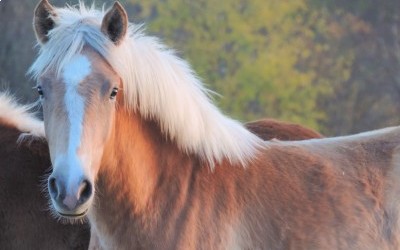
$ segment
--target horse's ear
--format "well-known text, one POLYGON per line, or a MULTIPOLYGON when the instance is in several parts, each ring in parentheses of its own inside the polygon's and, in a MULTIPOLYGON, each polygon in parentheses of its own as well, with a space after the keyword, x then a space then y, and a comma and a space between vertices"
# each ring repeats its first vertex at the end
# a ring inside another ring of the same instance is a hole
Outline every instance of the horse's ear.
POLYGON ((50 30, 54 28, 55 23, 54 22, 53 17, 55 17, 55 12, 53 6, 47 1, 49 0, 41 0, 37 6, 34 12, 34 16, 33 23, 35 32, 37 39, 41 44, 45 44, 48 40, 48 34, 50 30))
POLYGON ((108 36, 111 41, 115 44, 117 45, 122 41, 125 36, 127 32, 128 24, 128 18, 127 14, 125 10, 119 2, 115 2, 113 6, 106 14, 103 19, 101 27, 101 31, 108 36))

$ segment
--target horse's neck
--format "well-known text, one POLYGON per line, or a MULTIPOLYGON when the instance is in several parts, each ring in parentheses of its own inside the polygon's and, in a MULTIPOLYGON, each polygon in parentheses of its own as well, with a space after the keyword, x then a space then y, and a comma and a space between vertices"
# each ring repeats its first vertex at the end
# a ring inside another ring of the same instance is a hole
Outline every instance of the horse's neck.
POLYGON ((157 123, 143 120, 138 116, 119 113, 116 122, 117 126, 112 134, 111 144, 107 146, 96 185, 98 194, 97 203, 89 216, 92 227, 106 243, 111 244, 109 248, 123 248, 127 246, 148 249, 187 249, 200 247, 194 244, 210 245, 210 249, 218 244, 224 249, 229 242, 234 242, 236 237, 236 228, 237 222, 234 218, 240 215, 246 200, 245 189, 238 198, 238 186, 242 186, 257 175, 238 166, 218 165, 213 172, 194 155, 188 155, 179 151, 178 147, 161 133, 157 123), (200 238, 208 239, 206 243, 200 240, 200 238), (182 234, 188 236, 182 238, 182 234))
MULTIPOLYGON (((175 144, 162 135, 157 123, 143 120, 135 114, 127 114, 119 111, 116 118, 116 127, 111 136, 110 143, 105 150, 102 164, 97 182, 99 198, 96 208, 96 223, 103 219, 101 231, 106 231, 110 234, 116 233, 119 228, 125 229, 135 227, 139 222, 142 233, 146 231, 146 227, 165 218, 162 212, 170 210, 169 206, 174 206, 186 199, 186 191, 190 183, 190 177, 195 169, 199 168, 195 157, 190 157, 180 152, 175 144)), ((135 233, 135 237, 139 237, 139 233, 135 233)))

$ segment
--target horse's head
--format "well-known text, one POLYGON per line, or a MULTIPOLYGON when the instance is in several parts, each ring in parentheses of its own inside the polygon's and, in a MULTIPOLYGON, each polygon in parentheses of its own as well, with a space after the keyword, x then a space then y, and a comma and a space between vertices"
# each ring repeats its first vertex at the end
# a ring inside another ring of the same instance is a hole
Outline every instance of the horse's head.
MULTIPOLYGON (((48 180, 48 189, 55 212, 66 218, 75 219, 83 217, 87 212, 93 200, 95 188, 94 182, 99 169, 105 144, 110 137, 115 114, 117 93, 121 87, 121 79, 107 62, 104 57, 89 45, 85 44, 75 53, 68 53, 74 41, 63 47, 63 42, 57 22, 58 15, 62 15, 45 0, 41 0, 35 11, 34 26, 37 38, 41 46, 41 57, 52 57, 56 51, 65 50, 63 54, 70 57, 57 59, 63 61, 56 66, 50 65, 42 66, 43 70, 37 74, 38 83, 37 89, 42 101, 46 136, 48 140, 53 167, 53 171, 48 180)), ((81 21, 62 25, 69 27, 76 36, 82 35, 88 27, 98 29, 98 33, 103 35, 103 39, 108 39, 109 45, 116 46, 126 35, 128 22, 126 13, 120 4, 116 3, 104 16, 100 24, 85 27, 81 21), (76 32, 72 29, 83 29, 76 32)), ((40 56, 36 63, 40 65, 40 56)))

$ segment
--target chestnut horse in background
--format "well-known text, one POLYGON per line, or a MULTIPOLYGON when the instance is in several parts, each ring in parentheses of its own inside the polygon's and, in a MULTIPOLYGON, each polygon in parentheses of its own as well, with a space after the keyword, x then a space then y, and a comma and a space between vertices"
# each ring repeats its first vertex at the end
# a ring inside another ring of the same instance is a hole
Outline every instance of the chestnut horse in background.
POLYGON ((250 132, 241 124, 222 114, 208 97, 208 92, 188 64, 154 38, 147 36, 136 26, 129 23, 125 9, 117 2, 107 11, 88 9, 81 3, 79 7, 55 8, 46 0, 41 0, 35 11, 34 26, 41 49, 30 70, 37 83, 43 109, 45 129, 53 170, 48 179, 48 189, 53 213, 63 220, 74 222, 87 216, 91 227, 90 248, 111 249, 399 249, 400 137, 400 127, 388 128, 352 136, 289 142, 275 140, 264 141, 250 132))
MULTIPOLYGON (((43 122, 35 118, 34 114, 28 112, 29 107, 17 104, 13 98, 2 93, 0 97, 0 153, 1 157, 0 168, 0 249, 71 249, 82 250, 88 248, 90 236, 89 227, 86 223, 82 224, 66 225, 59 223, 48 214, 48 199, 41 193, 40 180, 48 175, 50 160, 47 143, 44 138, 43 122)), ((311 130, 297 125, 269 119, 246 123, 250 130, 266 140, 275 138, 293 140, 319 137, 319 134, 311 130)))
POLYGON ((322 138, 321 134, 315 131, 297 124, 280 121, 272 119, 264 119, 246 123, 245 126, 248 130, 255 134, 264 140, 268 140, 275 139, 286 141, 300 140, 304 140, 314 138, 322 138))

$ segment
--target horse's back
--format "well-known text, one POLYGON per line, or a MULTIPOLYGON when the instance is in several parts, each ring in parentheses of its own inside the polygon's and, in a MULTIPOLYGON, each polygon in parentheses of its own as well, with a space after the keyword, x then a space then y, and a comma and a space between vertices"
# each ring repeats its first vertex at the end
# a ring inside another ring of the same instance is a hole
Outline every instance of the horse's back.
MULTIPOLYGON (((300 142, 272 142, 260 158, 260 162, 252 173, 254 181, 246 177, 248 183, 257 183, 256 179, 264 178, 262 187, 253 188, 261 195, 255 194, 262 203, 264 220, 266 221, 264 228, 266 242, 260 241, 260 245, 270 245, 274 248, 295 249, 398 249, 400 232, 398 227, 399 207, 397 196, 399 195, 400 165, 399 158, 400 128, 379 131, 374 133, 334 139, 323 139, 300 142)), ((255 207, 250 207, 246 213, 248 221, 256 225, 260 224, 260 218, 253 217, 255 207)))
POLYGON ((52 218, 48 210, 48 202, 41 190, 41 183, 44 176, 50 169, 51 165, 46 141, 42 138, 28 135, 26 138, 17 142, 22 132, 11 123, 0 117, 0 220, 0 249, 87 249, 89 230, 87 226, 67 225, 63 225, 52 218))

